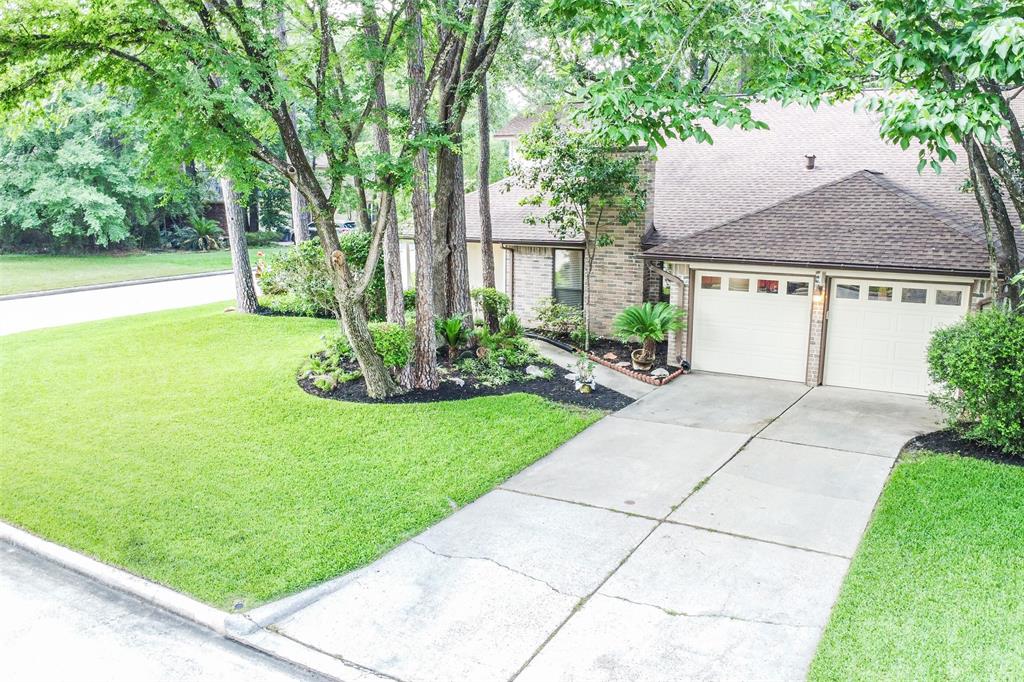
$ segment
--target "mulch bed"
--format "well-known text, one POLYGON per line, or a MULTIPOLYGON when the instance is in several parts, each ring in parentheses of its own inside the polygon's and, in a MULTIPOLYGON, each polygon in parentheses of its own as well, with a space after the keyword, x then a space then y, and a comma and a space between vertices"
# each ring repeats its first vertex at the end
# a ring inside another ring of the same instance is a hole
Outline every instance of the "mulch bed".
POLYGON ((530 381, 518 382, 492 387, 482 385, 470 376, 458 375, 465 382, 462 386, 445 380, 435 392, 415 389, 401 395, 384 400, 371 399, 367 394, 365 384, 360 378, 340 384, 329 392, 322 391, 314 385, 311 379, 301 377, 297 382, 308 393, 318 397, 350 402, 375 403, 423 403, 469 399, 484 396, 524 393, 534 394, 555 402, 606 411, 616 411, 633 403, 634 399, 605 387, 600 386, 591 394, 583 394, 575 390, 574 382, 563 378, 566 370, 554 366, 555 375, 553 379, 536 378, 530 381))
POLYGON ((992 446, 963 438, 955 431, 951 429, 945 429, 918 436, 908 442, 904 449, 908 451, 919 451, 923 450, 947 454, 953 454, 1005 464, 1024 467, 1024 457, 1015 456, 992 446))
MULTIPOLYGON (((633 347, 616 339, 600 337, 591 338, 589 355, 592 360, 604 366, 641 381, 658 386, 665 384, 684 373, 684 369, 677 366, 656 362, 649 371, 634 370, 631 365, 623 367, 616 363, 630 361, 633 347), (651 376, 651 372, 660 368, 668 369, 669 375, 663 378, 651 376), (613 359, 603 357, 609 354, 617 356, 613 359)), ((531 329, 530 333, 536 338, 555 341, 572 346, 578 352, 582 350, 566 335, 553 333, 545 330, 531 329)), ((662 360, 668 358, 668 342, 664 341, 656 345, 656 358, 662 360)))

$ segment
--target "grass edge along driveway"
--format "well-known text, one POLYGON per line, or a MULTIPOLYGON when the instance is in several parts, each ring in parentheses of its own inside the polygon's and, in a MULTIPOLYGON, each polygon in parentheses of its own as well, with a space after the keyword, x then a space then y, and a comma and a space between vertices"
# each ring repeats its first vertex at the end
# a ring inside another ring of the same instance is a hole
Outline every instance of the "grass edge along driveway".
POLYGON ((1024 515, 1024 467, 948 455, 917 453, 906 456, 896 465, 851 567, 810 671, 810 680, 881 680, 1024 679, 1024 515))
MULTIPOLYGON (((231 270, 230 251, 225 248, 214 251, 171 251, 137 252, 122 254, 93 254, 69 256, 47 255, 0 254, 0 296, 43 291, 99 284, 109 284, 133 280, 231 270)), ((269 254, 288 247, 271 246, 249 249, 250 262, 255 266, 258 252, 269 254)))
POLYGON ((0 517, 25 529, 223 608, 242 600, 246 609, 362 566, 486 492, 591 424, 600 414, 563 407, 525 393, 435 404, 369 405, 323 400, 304 393, 293 380, 297 369, 333 323, 318 320, 225 314, 217 304, 0 337, 0 425, 0 517))

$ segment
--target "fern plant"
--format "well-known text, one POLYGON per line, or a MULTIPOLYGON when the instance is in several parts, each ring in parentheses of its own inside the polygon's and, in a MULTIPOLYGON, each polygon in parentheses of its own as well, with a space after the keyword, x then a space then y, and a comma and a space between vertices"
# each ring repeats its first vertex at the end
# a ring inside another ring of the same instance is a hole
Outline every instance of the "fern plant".
POLYGON ((470 331, 461 316, 455 316, 448 318, 435 320, 435 326, 438 337, 442 345, 447 347, 449 364, 453 364, 458 354, 459 349, 468 343, 470 336, 470 331))
POLYGON ((187 247, 203 251, 220 249, 219 238, 222 233, 220 226, 216 221, 204 218, 194 218, 191 222, 192 234, 183 242, 187 247))
POLYGON ((651 361, 655 356, 657 343, 665 340, 669 332, 681 330, 684 326, 683 311, 669 303, 661 302, 654 304, 646 301, 644 304, 627 307, 617 315, 613 322, 613 330, 616 336, 627 343, 635 337, 642 345, 642 357, 651 361))

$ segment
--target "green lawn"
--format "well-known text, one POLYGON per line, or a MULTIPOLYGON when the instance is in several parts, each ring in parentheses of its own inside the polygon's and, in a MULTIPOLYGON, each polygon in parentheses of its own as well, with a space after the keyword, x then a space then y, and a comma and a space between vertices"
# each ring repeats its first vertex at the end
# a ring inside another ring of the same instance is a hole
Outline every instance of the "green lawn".
MULTIPOLYGON (((0 295, 4 295, 164 276, 191 274, 231 269, 230 253, 228 249, 205 252, 183 251, 149 252, 71 256, 0 254, 0 295)), ((256 252, 270 253, 285 247, 250 248, 250 260, 255 264, 256 252)))
POLYGON ((0 516, 33 532, 224 607, 241 598, 247 607, 278 597, 363 565, 451 512, 451 504, 465 505, 597 420, 598 413, 567 408, 524 394, 434 404, 371 405, 322 400, 303 393, 294 380, 295 372, 332 324, 322 320, 241 316, 214 305, 0 337, 0 516))
POLYGON ((811 669, 811 680, 941 680, 1024 679, 1024 468, 972 459, 918 454, 896 466, 852 566, 811 669))

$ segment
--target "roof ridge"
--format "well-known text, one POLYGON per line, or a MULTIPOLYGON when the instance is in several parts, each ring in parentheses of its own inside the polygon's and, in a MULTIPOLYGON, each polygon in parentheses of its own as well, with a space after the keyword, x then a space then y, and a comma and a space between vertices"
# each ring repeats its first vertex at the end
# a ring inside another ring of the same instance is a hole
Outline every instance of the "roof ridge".
POLYGON ((922 209, 949 229, 958 235, 967 238, 976 243, 983 244, 982 240, 970 233, 967 227, 952 220, 943 212, 917 197, 907 190, 884 178, 884 173, 875 173, 868 170, 867 177, 874 183, 905 201, 909 202, 922 209))

